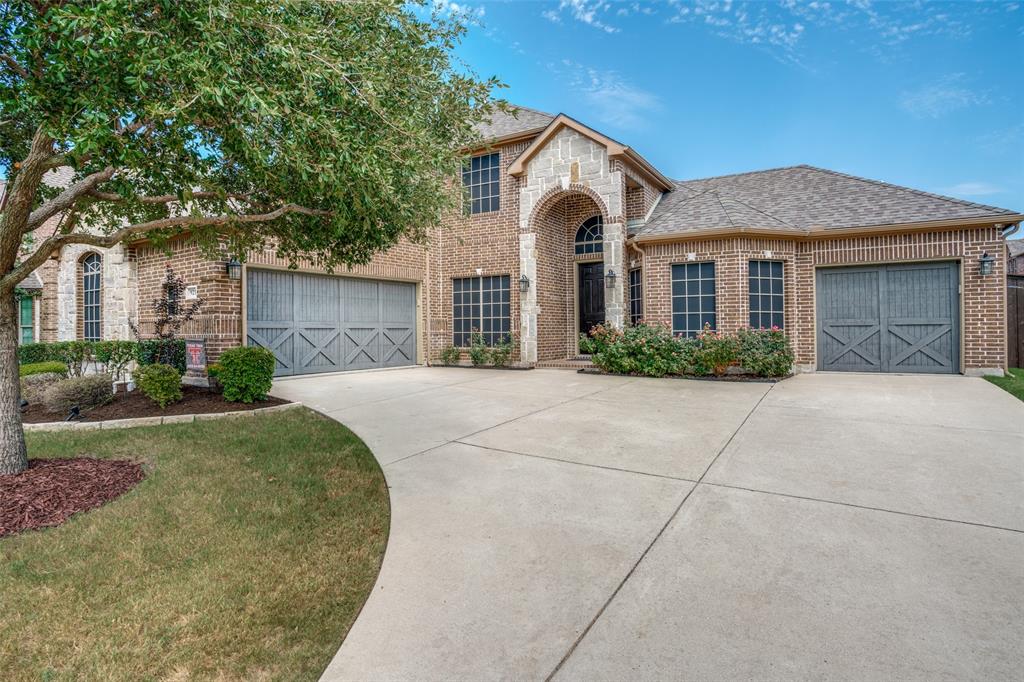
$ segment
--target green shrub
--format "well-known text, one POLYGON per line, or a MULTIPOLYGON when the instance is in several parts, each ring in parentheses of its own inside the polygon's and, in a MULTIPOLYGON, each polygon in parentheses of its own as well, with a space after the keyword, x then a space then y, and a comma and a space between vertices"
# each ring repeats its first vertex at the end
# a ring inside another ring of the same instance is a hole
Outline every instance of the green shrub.
POLYGON ((42 401, 48 411, 53 413, 66 414, 72 407, 77 406, 84 410, 105 404, 113 399, 112 386, 112 377, 108 374, 94 374, 74 377, 53 384, 44 392, 42 401))
POLYGON ((219 358, 220 369, 216 375, 223 387, 223 395, 228 401, 249 403, 265 399, 271 387, 276 361, 271 350, 259 347, 239 347, 225 351, 219 358))
POLYGON ((96 361, 103 364, 107 372, 113 375, 116 381, 123 381, 126 367, 137 357, 137 342, 121 340, 95 342, 93 351, 96 361))
POLYGON ((19 364, 32 364, 51 361, 56 361, 63 362, 63 356, 58 352, 57 344, 40 342, 38 343, 31 343, 18 346, 18 358, 19 364))
POLYGON ((461 357, 461 350, 453 345, 448 345, 443 348, 440 353, 440 360, 445 365, 455 365, 459 364, 461 357))
POLYGON ((65 379, 66 379, 66 368, 62 363, 58 363, 61 369, 60 373, 40 373, 24 376, 21 380, 21 397, 26 400, 31 404, 37 403, 41 403, 46 390, 51 386, 65 379))
POLYGON ((208 377, 216 379, 219 375, 222 370, 222 366, 218 363, 211 363, 207 365, 207 373, 208 377))
POLYGON ((717 376, 724 375, 728 367, 737 361, 737 343, 736 338, 711 329, 709 324, 705 324, 704 329, 698 334, 694 360, 694 370, 696 374, 703 375, 713 374, 717 376))
POLYGON ((478 331, 474 331, 471 335, 471 345, 469 350, 469 354, 472 365, 477 366, 483 365, 488 362, 490 354, 482 333, 478 331))
POLYGON ((497 367, 503 367, 507 366, 511 358, 513 347, 513 338, 509 335, 505 335, 498 343, 491 347, 489 355, 491 363, 497 367))
POLYGON ((769 377, 782 377, 790 372, 794 359, 794 354, 787 336, 780 328, 773 327, 769 329, 742 329, 737 332, 738 355, 737 359, 740 365, 749 372, 758 376, 769 377))
POLYGON ((137 342, 136 359, 139 365, 164 364, 174 367, 183 375, 186 370, 185 340, 179 339, 144 339, 137 342))
POLYGON ((19 373, 22 378, 34 375, 47 373, 52 374, 56 374, 63 377, 67 377, 67 367, 63 362, 57 361, 47 361, 20 365, 19 373))
POLYGON ((135 381, 141 391, 161 408, 165 407, 170 404, 181 400, 183 396, 181 384, 181 375, 176 368, 169 365, 159 363, 144 366, 135 373, 135 381))
POLYGON ((580 355, 593 355, 597 350, 596 343, 593 337, 585 333, 579 333, 578 346, 580 355))

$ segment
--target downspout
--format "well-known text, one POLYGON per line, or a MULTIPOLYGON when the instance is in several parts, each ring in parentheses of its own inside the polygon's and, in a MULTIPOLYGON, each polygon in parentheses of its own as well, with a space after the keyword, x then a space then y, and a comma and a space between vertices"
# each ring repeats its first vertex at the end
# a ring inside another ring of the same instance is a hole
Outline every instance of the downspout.
POLYGON ((1004 226, 1002 229, 1003 231, 1001 235, 1004 239, 1007 239, 1017 232, 1020 228, 1020 223, 1016 223, 1008 226, 1004 226))

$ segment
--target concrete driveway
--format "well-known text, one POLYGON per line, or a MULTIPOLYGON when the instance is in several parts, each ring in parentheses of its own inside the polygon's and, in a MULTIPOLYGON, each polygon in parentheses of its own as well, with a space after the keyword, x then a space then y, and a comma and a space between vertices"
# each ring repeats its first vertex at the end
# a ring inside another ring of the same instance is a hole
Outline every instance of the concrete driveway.
POLYGON ((415 368, 278 381, 273 393, 301 401, 349 426, 366 441, 383 466, 391 491, 392 526, 382 570, 373 593, 323 679, 577 679, 581 680, 774 678, 893 679, 1020 679, 1024 656, 1024 404, 980 379, 931 376, 803 375, 776 385, 586 376, 563 370, 489 371, 449 368, 415 368))

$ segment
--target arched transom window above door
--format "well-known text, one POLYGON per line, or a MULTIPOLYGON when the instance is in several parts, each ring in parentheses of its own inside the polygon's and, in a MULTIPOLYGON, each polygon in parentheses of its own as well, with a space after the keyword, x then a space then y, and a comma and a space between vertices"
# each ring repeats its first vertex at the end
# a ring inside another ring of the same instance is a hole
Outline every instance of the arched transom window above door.
POLYGON ((578 229, 575 236, 575 254, 579 255, 584 254, 603 253, 603 224, 601 215, 597 215, 583 222, 578 229))

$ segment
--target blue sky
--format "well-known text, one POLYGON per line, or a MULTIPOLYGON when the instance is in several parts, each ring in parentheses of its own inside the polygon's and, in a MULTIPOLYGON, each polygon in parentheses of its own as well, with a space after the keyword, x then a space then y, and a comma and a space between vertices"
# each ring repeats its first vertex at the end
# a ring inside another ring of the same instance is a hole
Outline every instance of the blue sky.
POLYGON ((456 3, 438 0, 439 8, 467 12, 476 20, 458 55, 481 76, 498 75, 509 87, 500 93, 510 101, 550 112, 564 112, 637 149, 669 177, 684 179, 805 163, 1024 211, 1024 2, 729 2, 493 1, 456 3))

